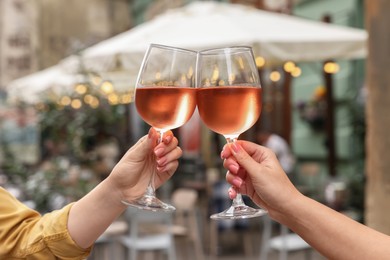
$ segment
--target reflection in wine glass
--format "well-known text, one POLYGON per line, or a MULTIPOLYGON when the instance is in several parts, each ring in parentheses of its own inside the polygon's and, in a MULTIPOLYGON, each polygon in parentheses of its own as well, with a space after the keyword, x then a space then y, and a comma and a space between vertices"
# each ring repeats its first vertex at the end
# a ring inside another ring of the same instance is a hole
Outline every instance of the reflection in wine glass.
MULTIPOLYGON (((191 117, 195 109, 196 105, 195 73, 197 57, 197 52, 163 45, 151 44, 146 53, 137 80, 135 94, 135 104, 138 112, 142 119, 157 130, 160 134, 160 138, 159 142, 161 142, 164 132, 181 126, 187 122, 191 117)), ((173 206, 163 202, 158 199, 155 194, 154 179, 156 172, 153 173, 148 186, 143 196, 134 201, 122 201, 127 205, 143 209, 157 211, 157 210, 170 211, 176 210, 173 206)))
MULTIPOLYGON (((239 135, 254 125, 258 119, 261 113, 262 95, 258 71, 254 59, 252 51, 250 47, 230 47, 200 51, 198 59, 198 76, 197 83, 198 87, 197 100, 198 109, 203 122, 213 131, 224 136, 229 144, 236 141, 239 135)), ((261 216, 267 213, 265 210, 252 208, 244 204, 240 193, 234 200, 231 207, 220 213, 211 216, 212 219, 226 219, 247 218, 261 216)))

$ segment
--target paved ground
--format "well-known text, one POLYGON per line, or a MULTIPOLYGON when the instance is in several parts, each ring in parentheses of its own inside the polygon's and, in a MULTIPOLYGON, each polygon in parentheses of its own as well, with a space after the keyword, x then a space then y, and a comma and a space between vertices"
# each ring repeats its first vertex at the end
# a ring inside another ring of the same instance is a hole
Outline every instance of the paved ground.
MULTIPOLYGON (((262 244, 265 228, 268 223, 271 231, 270 237, 272 237, 280 235, 281 226, 274 222, 267 222, 265 217, 259 218, 255 218, 242 222, 236 221, 230 222, 219 222, 211 221, 207 212, 197 213, 197 224, 199 227, 199 232, 204 254, 204 260, 279 260, 279 252, 275 251, 270 251, 267 259, 260 259, 260 255, 264 248, 262 244)), ((106 243, 95 247, 94 252, 88 260, 132 260, 126 258, 126 251, 120 244, 115 244, 111 250, 107 250, 106 243)), ((179 236, 175 236, 175 240, 176 260, 201 260, 196 255, 195 246, 183 237, 179 236)), ((307 250, 300 250, 288 253, 288 260, 326 260, 322 256, 313 249, 307 250)), ((150 253, 140 255, 136 260, 168 260, 165 254, 160 254, 150 253)))
MULTIPOLYGON (((203 238, 202 243, 205 256, 204 260, 266 260, 259 257, 262 249, 262 226, 255 222, 255 225, 250 225, 243 229, 239 230, 235 229, 219 230, 216 242, 211 241, 210 230, 206 224, 205 229, 206 229, 202 235, 203 238)), ((125 257, 125 249, 119 245, 115 245, 112 251, 106 249, 104 246, 96 246, 92 255, 88 260, 130 260, 125 257)), ((175 244, 177 260, 199 260, 196 256, 194 246, 182 237, 175 237, 175 244)), ((322 256, 313 249, 307 250, 300 250, 288 253, 288 260, 326 260, 322 256)), ((138 260, 168 260, 165 254, 159 253, 145 253, 139 255, 138 260)), ((278 251, 270 251, 267 260, 278 260, 280 255, 278 251)), ((280 229, 278 224, 273 223, 272 232, 272 236, 277 235, 280 229)))

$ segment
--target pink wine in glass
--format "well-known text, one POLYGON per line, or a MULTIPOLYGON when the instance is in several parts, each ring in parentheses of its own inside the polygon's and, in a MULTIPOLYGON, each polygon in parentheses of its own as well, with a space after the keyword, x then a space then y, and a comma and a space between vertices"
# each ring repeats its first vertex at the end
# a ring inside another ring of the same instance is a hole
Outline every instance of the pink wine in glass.
MULTIPOLYGON (((150 44, 146 52, 140 68, 135 87, 135 106, 140 117, 157 131, 160 137, 156 144, 161 143, 166 132, 172 129, 180 127, 190 119, 196 107, 196 70, 197 66, 198 52, 170 46, 155 44, 150 44)), ((153 165, 151 169, 149 182, 143 194, 137 198, 129 201, 125 197, 122 201, 123 204, 145 210, 171 212, 175 210, 174 206, 164 202, 157 198, 155 191, 155 177, 158 171, 155 158, 152 153, 147 157, 153 165)))
POLYGON ((135 103, 138 112, 145 122, 146 122, 157 129, 164 130, 173 129, 181 126, 191 118, 196 106, 196 89, 188 87, 147 87, 137 88, 135 103))
POLYGON ((237 136, 248 129, 255 124, 259 117, 261 112, 262 96, 261 87, 229 86, 220 86, 216 87, 199 88, 197 95, 197 104, 200 115, 204 123, 212 130, 225 136, 237 136))

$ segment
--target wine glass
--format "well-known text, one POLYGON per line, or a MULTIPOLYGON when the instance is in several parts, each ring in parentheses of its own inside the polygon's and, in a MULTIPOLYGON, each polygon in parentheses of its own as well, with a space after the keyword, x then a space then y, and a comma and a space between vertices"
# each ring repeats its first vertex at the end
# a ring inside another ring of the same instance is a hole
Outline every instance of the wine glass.
MULTIPOLYGON (((196 107, 196 90, 195 86, 196 72, 197 52, 173 47, 155 44, 151 44, 148 49, 144 57, 139 73, 136 84, 135 95, 135 104, 137 111, 142 119, 158 131, 160 135, 159 142, 161 142, 164 132, 181 126, 187 122, 191 117, 196 107)), ((122 201, 127 205, 143 209, 155 211, 173 211, 176 209, 171 205, 163 202, 156 197, 154 183, 154 179, 156 172, 156 166, 145 193, 139 198, 133 201, 122 201)), ((156 164, 154 157, 152 162, 156 164)))
MULTIPOLYGON (((240 134, 247 130, 255 124, 259 117, 261 112, 262 96, 262 91, 259 78, 259 74, 256 66, 251 48, 244 46, 231 47, 206 50, 199 52, 197 84, 198 91, 197 96, 197 104, 199 113, 202 120, 208 128, 217 133, 223 135, 228 143, 232 143, 236 141, 240 134)), ((231 207, 222 212, 212 215, 211 219, 232 219, 258 217, 264 215, 267 211, 250 207, 243 202, 242 195, 238 193, 236 198, 233 201, 231 207)))

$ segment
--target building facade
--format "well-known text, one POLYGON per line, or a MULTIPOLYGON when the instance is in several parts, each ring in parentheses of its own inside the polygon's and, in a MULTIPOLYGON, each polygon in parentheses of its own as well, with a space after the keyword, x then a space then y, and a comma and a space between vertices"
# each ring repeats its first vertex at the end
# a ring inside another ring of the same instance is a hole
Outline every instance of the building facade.
POLYGON ((37 0, 1 0, 0 5, 0 89, 4 89, 10 81, 51 66, 57 63, 68 55, 76 53, 84 48, 131 28, 132 24, 128 0, 89 0, 79 1, 75 0, 63 1, 37 0))

